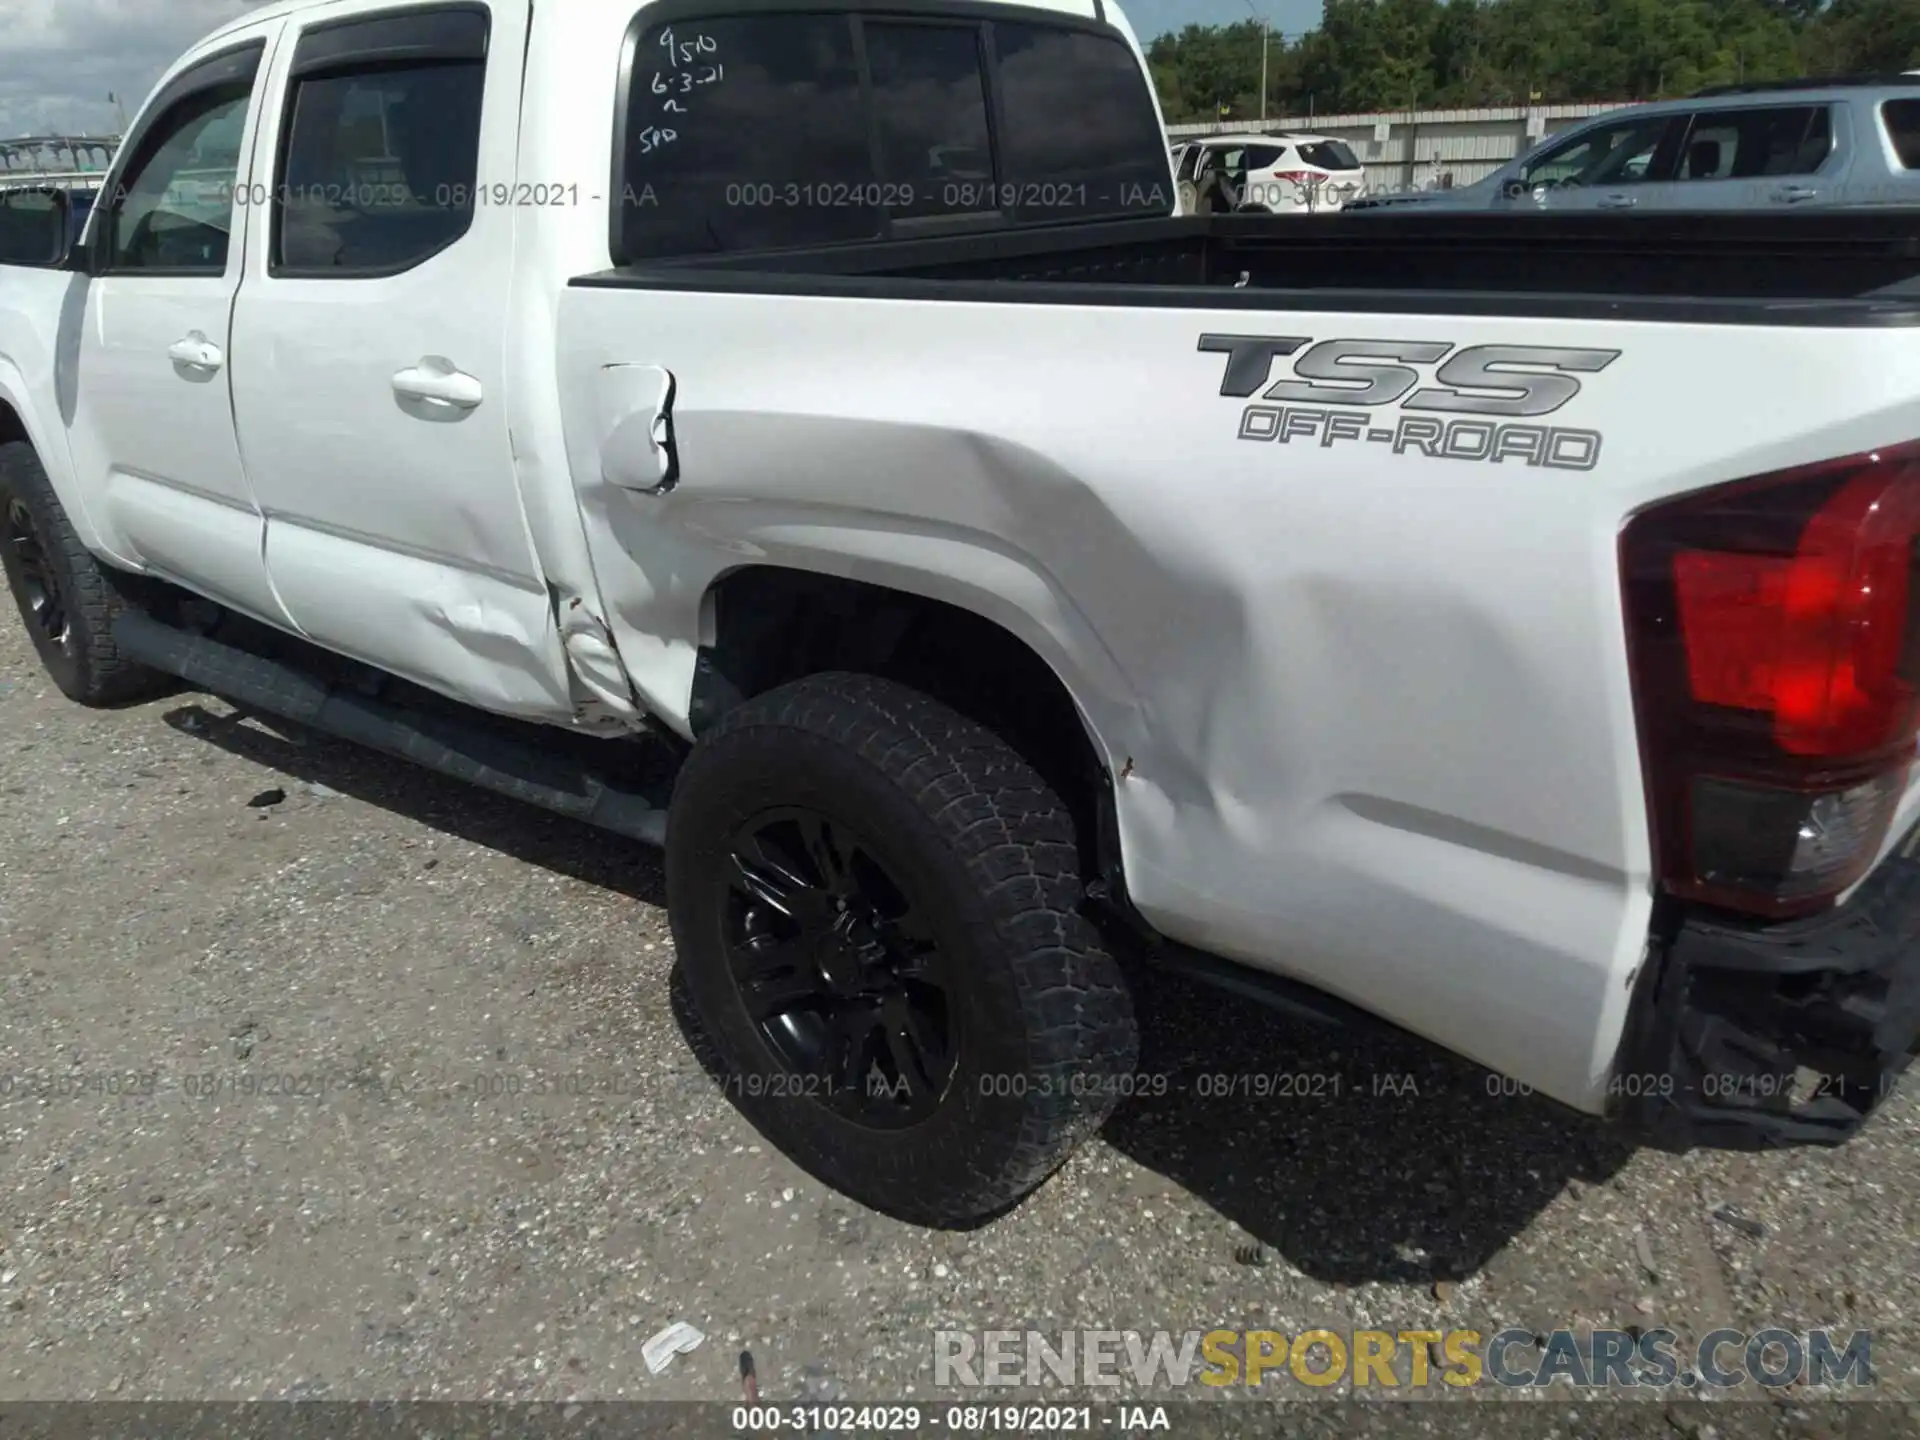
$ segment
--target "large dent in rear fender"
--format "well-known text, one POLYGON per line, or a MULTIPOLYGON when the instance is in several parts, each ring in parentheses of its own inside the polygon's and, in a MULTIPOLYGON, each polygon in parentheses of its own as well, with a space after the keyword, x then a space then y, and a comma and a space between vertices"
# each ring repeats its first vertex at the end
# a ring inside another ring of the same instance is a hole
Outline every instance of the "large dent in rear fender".
MULTIPOLYGON (((618 593, 608 584, 608 602, 633 629, 648 635, 696 636, 701 602, 712 581, 744 564, 783 565, 887 586, 959 606, 998 624, 1031 646, 1067 683, 1110 766, 1143 765, 1153 744, 1151 719, 1138 705, 1142 691, 1074 601, 1076 569, 1117 566, 1151 590, 1191 590, 1196 580, 1160 576, 1164 564, 1082 479, 1033 449, 976 431, 857 418, 681 408, 674 424, 684 482, 668 496, 642 496, 611 486, 600 475, 643 470, 646 457, 603 450, 595 474, 582 477, 582 504, 633 562, 618 593), (781 457, 778 477, 764 474, 768 455, 781 457)), ((652 665, 679 679, 673 642, 662 640, 651 658, 622 651, 635 674, 652 665)), ((602 416, 603 445, 645 445, 647 429, 602 416)), ((1204 774, 1170 753, 1153 784, 1204 784, 1204 774)), ((670 701, 672 714, 684 716, 687 698, 683 691, 670 701)))
MULTIPOLYGON (((569 448, 595 518, 595 560, 622 626, 697 644, 701 597, 715 576, 739 564, 781 563, 897 584, 1000 619, 1053 665, 1074 694, 1113 772, 1126 881, 1143 914, 1172 938, 1321 986, 1569 1102, 1595 1108, 1646 929, 1645 839, 1614 557, 1623 477, 1646 472, 1623 423, 1622 464, 1573 485, 1528 468, 1387 455, 1368 446, 1256 445, 1241 439, 1216 356, 1195 349, 1196 334, 1258 328, 1279 334, 1374 335, 1378 317, 1223 317, 1179 311, 579 289, 562 308, 569 448), (613 363, 666 365, 677 375, 681 482, 670 497, 641 497, 605 486, 593 376, 613 363)), ((1457 322, 1461 340, 1538 340, 1532 322, 1457 322)))

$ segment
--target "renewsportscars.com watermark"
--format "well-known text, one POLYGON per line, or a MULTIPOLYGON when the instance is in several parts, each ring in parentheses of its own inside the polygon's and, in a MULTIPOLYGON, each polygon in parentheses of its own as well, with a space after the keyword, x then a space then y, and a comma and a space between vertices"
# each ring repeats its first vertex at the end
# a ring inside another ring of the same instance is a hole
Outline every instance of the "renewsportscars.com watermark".
POLYGON ((1279 1331, 934 1331, 934 1385, 960 1387, 1120 1386, 1130 1381, 1138 1387, 1302 1385, 1321 1389, 1348 1381, 1354 1388, 1484 1387, 1543 1388, 1560 1382, 1576 1388, 1726 1390, 1752 1385, 1773 1389, 1793 1385, 1858 1388, 1873 1386, 1871 1330, 1712 1330, 1689 1348, 1672 1329, 1556 1331, 1543 1337, 1517 1327, 1487 1336, 1476 1330, 1306 1330, 1290 1336, 1279 1331))

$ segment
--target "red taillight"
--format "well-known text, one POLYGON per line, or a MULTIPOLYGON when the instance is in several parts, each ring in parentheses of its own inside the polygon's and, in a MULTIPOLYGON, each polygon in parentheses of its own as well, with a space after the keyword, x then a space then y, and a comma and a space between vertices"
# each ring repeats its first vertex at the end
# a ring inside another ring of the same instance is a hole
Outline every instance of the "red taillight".
POLYGON ((1904 446, 1728 486, 1653 507, 1632 518, 1622 537, 1622 557, 1635 681, 1663 885, 1675 893, 1769 915, 1803 913, 1828 903, 1869 867, 1900 800, 1920 721, 1920 446, 1904 446))

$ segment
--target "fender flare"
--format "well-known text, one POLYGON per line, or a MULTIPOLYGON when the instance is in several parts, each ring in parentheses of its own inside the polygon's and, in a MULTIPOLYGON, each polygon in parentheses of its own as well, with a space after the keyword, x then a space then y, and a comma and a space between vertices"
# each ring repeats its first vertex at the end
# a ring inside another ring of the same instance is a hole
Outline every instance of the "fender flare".
POLYGON ((1115 773, 1129 760, 1145 761, 1153 745, 1148 718, 1137 698, 1140 692, 1099 632, 1056 580, 1030 555, 982 533, 863 525, 855 515, 843 515, 757 529, 752 539, 761 553, 752 560, 714 573, 702 589, 699 634, 713 636, 715 593, 728 576, 749 568, 784 569, 862 582, 967 611, 1005 631, 1047 665, 1071 697, 1096 754, 1115 773))
POLYGON ((122 569, 138 569, 132 561, 116 554, 106 542, 89 509, 75 476, 64 427, 49 431, 32 401, 32 392, 24 372, 11 356, 0 352, 0 404, 12 411, 45 470, 56 496, 84 545, 92 552, 122 569))

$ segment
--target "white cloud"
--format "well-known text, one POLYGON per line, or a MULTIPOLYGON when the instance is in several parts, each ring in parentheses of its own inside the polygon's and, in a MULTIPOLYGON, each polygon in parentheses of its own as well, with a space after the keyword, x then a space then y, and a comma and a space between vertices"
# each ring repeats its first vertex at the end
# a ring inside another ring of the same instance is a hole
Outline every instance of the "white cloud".
POLYGON ((119 117, 107 95, 119 95, 130 120, 164 69, 191 43, 250 6, 255 0, 0 0, 0 138, 35 133, 111 133, 119 128, 119 117))

